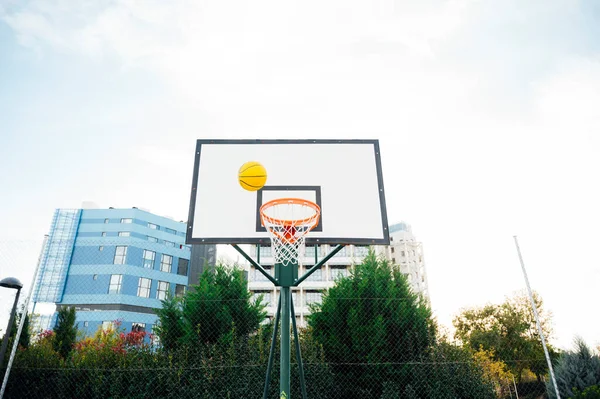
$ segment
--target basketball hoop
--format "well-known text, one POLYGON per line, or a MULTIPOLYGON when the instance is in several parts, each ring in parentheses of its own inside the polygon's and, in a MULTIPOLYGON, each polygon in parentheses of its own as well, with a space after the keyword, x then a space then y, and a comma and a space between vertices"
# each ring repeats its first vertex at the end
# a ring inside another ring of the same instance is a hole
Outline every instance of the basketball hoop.
POLYGON ((260 208, 261 221, 263 225, 270 234, 275 263, 282 263, 285 267, 289 262, 297 261, 301 250, 304 248, 306 234, 318 225, 320 214, 320 207, 316 204, 308 200, 293 198, 283 198, 269 201, 263 204, 260 208))

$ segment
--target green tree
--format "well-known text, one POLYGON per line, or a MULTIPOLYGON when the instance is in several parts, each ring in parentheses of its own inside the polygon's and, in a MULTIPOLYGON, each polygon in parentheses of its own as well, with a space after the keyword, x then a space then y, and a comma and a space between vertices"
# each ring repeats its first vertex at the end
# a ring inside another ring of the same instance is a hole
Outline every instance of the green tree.
POLYGON ((76 312, 75 307, 72 306, 68 307, 60 307, 58 310, 57 323, 54 329, 55 335, 53 342, 54 350, 60 354, 63 359, 67 359, 76 341, 78 328, 76 321, 76 312))
MULTIPOLYGON (((592 388, 583 396, 583 391, 587 388, 600 385, 600 357, 589 348, 581 338, 575 339, 575 351, 563 353, 558 361, 554 371, 556 380, 561 397, 567 398, 576 397, 595 397, 597 390, 592 388)), ((551 379, 546 384, 551 399, 556 398, 556 396, 551 379)))
POLYGON ((266 317, 265 305, 260 299, 252 300, 252 294, 247 288, 247 283, 243 271, 236 266, 232 267, 221 264, 212 269, 206 270, 200 277, 197 285, 192 286, 180 301, 173 299, 162 300, 163 310, 157 310, 158 318, 157 336, 166 344, 166 349, 173 349, 182 344, 189 347, 215 343, 221 340, 227 341, 232 339, 233 335, 241 337, 246 336, 257 330, 266 317))
MULTIPOLYGON (((25 349, 29 347, 30 343, 30 316, 27 312, 25 319, 22 331, 19 337, 19 346, 25 349)), ((13 343, 16 336, 21 319, 24 316, 22 311, 17 314, 15 320, 11 333, 9 343, 9 347, 13 343)))
MULTIPOLYGON (((498 305, 490 304, 481 307, 467 308, 454 318, 455 336, 466 345, 474 350, 482 348, 487 351, 494 351, 496 359, 504 362, 513 372, 519 381, 524 369, 528 369, 535 373, 539 381, 547 372, 547 365, 544 354, 532 307, 528 296, 524 293, 518 293, 512 297, 506 299, 504 303, 498 305)), ((550 314, 544 310, 542 298, 534 292, 534 300, 540 316, 541 325, 547 342, 551 339, 552 333, 550 326, 550 314)), ((553 354, 553 348, 549 345, 549 351, 553 354)))
POLYGON ((436 329, 429 306, 421 297, 412 292, 405 276, 387 260, 377 258, 372 249, 361 264, 355 266, 349 277, 340 279, 323 297, 322 303, 314 306, 308 320, 314 338, 323 348, 326 359, 340 378, 338 386, 341 397, 353 397, 358 396, 378 398, 384 391, 389 396, 391 387, 400 380, 403 386, 413 377, 418 380, 408 363, 424 360, 435 343, 436 329))
MULTIPOLYGON (((30 315, 26 312, 24 322, 21 334, 19 338, 19 346, 25 349, 29 348, 31 335, 30 328, 30 315)), ((22 312, 19 318, 20 319, 21 318, 23 313, 22 312)), ((16 334, 16 330, 15 328, 15 332, 16 334)))
POLYGON ((510 396, 510 381, 512 381, 513 376, 502 361, 494 360, 494 355, 493 351, 488 351, 481 349, 474 353, 473 357, 476 363, 480 366, 484 373, 484 377, 494 385, 495 392, 498 398, 510 396))
POLYGON ((156 313, 158 317, 158 322, 154 328, 154 332, 159 338, 163 349, 169 352, 179 347, 182 342, 184 336, 183 313, 180 298, 169 295, 162 301, 162 308, 156 309, 156 313))

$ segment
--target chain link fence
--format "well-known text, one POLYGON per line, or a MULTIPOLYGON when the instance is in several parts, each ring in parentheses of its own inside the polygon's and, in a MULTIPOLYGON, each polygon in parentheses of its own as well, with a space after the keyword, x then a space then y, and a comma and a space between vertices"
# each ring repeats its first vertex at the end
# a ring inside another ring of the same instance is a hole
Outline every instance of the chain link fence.
MULTIPOLYGON (((231 265, 208 267, 198 280, 190 283, 189 249, 183 247, 121 239, 99 243, 68 240, 57 243, 1 243, 0 261, 2 278, 20 271, 25 298, 35 282, 25 328, 10 368, 4 398, 262 398, 265 392, 265 380, 275 325, 271 308, 276 305, 278 297, 267 298, 248 290, 248 267, 237 268, 231 265), (35 280, 33 274, 38 256, 41 266, 35 280)), ((311 304, 306 304, 301 296, 293 296, 296 308, 309 307, 310 313, 298 320, 298 346, 292 333, 291 398, 304 398, 296 348, 300 349, 307 398, 537 398, 545 396, 545 385, 532 373, 545 359, 537 357, 498 360, 492 352, 474 350, 442 334, 425 300, 412 292, 409 282, 398 269, 372 253, 336 279, 336 284, 311 304)), ((273 365, 266 397, 279 399, 279 331, 275 334, 273 365)), ((8 317, 14 294, 8 290, 2 295, 3 327, 8 317)), ((4 375, 14 341, 15 323, 9 342, 9 350, 1 366, 4 375)), ((18 308, 18 323, 23 315, 23 302, 18 308)))

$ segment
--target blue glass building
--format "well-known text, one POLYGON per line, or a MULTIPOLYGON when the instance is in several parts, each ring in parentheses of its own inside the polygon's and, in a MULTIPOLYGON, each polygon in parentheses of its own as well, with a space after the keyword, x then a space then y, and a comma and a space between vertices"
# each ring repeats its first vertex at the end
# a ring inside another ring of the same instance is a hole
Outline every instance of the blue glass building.
MULTIPOLYGON (((40 267, 33 296, 34 306, 45 303, 53 303, 58 308, 65 306, 76 306, 78 327, 90 336, 101 326, 106 327, 118 319, 122 322, 121 327, 128 331, 135 329, 151 332, 156 320, 154 309, 161 307, 161 300, 169 294, 177 296, 183 295, 190 281, 190 268, 191 247, 185 244, 186 223, 159 216, 140 209, 56 209, 49 233, 42 252, 40 267)), ((50 324, 42 327, 52 327, 56 319, 47 315, 40 318, 50 324)))

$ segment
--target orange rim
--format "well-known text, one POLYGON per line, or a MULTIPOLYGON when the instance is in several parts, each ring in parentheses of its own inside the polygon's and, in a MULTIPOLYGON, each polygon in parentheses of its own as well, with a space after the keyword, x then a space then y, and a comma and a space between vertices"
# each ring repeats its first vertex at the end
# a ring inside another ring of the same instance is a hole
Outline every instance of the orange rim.
MULTIPOLYGON (((293 227, 303 225, 309 225, 310 227, 309 231, 317 225, 320 217, 320 207, 316 204, 310 201, 296 198, 282 198, 269 201, 263 204, 260 208, 260 211, 263 227, 266 221, 271 224, 275 225, 293 227), (278 205, 284 205, 289 204, 307 206, 311 208, 315 211, 315 215, 307 218, 299 219, 281 219, 272 217, 265 214, 265 210, 278 205)), ((281 239, 291 243, 295 242, 298 239, 294 237, 284 237, 280 232, 270 231, 281 239)))

